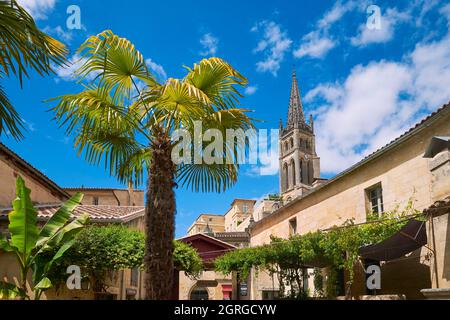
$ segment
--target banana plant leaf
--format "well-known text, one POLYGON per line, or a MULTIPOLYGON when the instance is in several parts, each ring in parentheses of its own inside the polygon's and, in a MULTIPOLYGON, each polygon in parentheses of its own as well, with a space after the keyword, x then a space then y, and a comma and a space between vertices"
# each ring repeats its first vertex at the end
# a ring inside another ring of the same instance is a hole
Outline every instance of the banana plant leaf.
POLYGON ((39 236, 37 243, 38 247, 43 245, 47 241, 51 238, 62 228, 63 228, 70 218, 72 211, 79 205, 80 205, 83 198, 83 194, 77 193, 72 197, 52 216, 41 230, 39 236))
POLYGON ((9 230, 11 237, 10 245, 15 248, 23 263, 28 260, 33 249, 35 248, 38 237, 39 231, 37 227, 37 213, 32 203, 30 196, 30 190, 26 187, 23 179, 19 176, 16 181, 16 191, 17 197, 13 202, 13 210, 9 215, 9 230))

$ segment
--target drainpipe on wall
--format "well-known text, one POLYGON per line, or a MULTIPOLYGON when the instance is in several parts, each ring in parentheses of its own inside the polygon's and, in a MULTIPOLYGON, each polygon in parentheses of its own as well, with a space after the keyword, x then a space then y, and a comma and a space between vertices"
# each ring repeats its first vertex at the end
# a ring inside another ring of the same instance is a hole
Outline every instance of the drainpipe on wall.
POLYGON ((430 227, 431 229, 432 239, 433 253, 432 251, 434 262, 434 272, 435 276, 436 288, 440 289, 439 288, 438 272, 437 259, 436 249, 435 234, 434 225, 433 216, 434 215, 430 214, 430 227))

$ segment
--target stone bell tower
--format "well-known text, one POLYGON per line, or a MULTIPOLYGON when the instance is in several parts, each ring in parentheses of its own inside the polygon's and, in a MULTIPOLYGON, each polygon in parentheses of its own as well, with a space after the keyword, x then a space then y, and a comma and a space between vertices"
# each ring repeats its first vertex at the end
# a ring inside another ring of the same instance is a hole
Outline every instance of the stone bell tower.
POLYGON ((280 193, 285 201, 290 201, 312 188, 315 181, 320 178, 320 159, 316 153, 314 126, 312 115, 310 117, 308 125, 305 120, 300 93, 297 81, 296 73, 294 70, 292 78, 292 85, 288 113, 288 117, 286 127, 283 127, 283 123, 280 119, 279 155, 280 167, 280 193))

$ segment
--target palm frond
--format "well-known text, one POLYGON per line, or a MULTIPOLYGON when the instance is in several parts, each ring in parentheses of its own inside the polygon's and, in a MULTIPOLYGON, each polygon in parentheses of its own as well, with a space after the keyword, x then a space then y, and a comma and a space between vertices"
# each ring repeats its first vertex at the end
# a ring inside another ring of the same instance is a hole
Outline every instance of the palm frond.
POLYGON ((2 86, 0 84, 0 134, 6 131, 14 138, 17 140, 23 138, 22 130, 24 129, 24 124, 22 119, 14 108, 11 104, 2 86))
POLYGON ((154 77, 148 69, 145 60, 142 55, 128 39, 119 37, 109 30, 106 30, 99 34, 88 38, 81 46, 78 51, 84 59, 83 65, 76 71, 76 75, 82 80, 91 74, 97 74, 96 78, 101 82, 101 86, 105 86, 111 89, 114 88, 114 97, 122 99, 130 99, 135 90, 138 85, 136 81, 141 81, 147 86, 153 86, 157 83, 154 77))
POLYGON ((233 186, 237 181, 239 166, 232 164, 206 164, 183 164, 178 167, 177 174, 177 181, 183 187, 190 189, 194 192, 215 192, 219 193, 227 190, 233 186))
POLYGON ((237 71, 229 64, 220 58, 209 58, 207 59, 203 59, 199 64, 195 64, 193 68, 187 68, 189 71, 188 75, 184 78, 184 81, 193 85, 207 95, 214 105, 221 109, 235 108, 235 107, 239 102, 239 98, 242 97, 237 88, 240 86, 242 87, 247 84, 247 79, 237 71))
POLYGON ((15 0, 9 1, 0 1, 0 64, 6 76, 12 75, 17 75, 22 83, 24 75, 29 76, 28 69, 33 69, 41 75, 48 74, 53 71, 52 64, 59 65, 63 65, 66 61, 67 50, 63 44, 39 30, 33 19, 15 0))

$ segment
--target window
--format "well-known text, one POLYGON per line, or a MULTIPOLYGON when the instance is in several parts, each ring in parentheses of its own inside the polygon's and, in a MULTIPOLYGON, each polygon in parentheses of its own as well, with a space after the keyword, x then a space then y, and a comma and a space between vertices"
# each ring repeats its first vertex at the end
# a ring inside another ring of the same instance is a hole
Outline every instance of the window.
POLYGON ((296 218, 289 220, 289 232, 290 236, 292 236, 296 234, 297 234, 297 218, 296 218))
POLYGON ((249 211, 249 208, 247 204, 244 204, 242 208, 243 208, 243 212, 246 213, 249 211))
POLYGON ((139 271, 138 268, 134 268, 131 270, 130 285, 136 287, 138 286, 139 271))
POLYGON ((99 198, 97 197, 93 197, 93 205, 97 205, 95 206, 99 205, 99 198))
POLYGON ((262 300, 275 300, 279 298, 279 291, 274 291, 264 290, 266 291, 262 291, 262 300))
POLYGON ((377 214, 381 214, 384 210, 383 202, 382 189, 381 184, 378 185, 367 190, 367 194, 369 205, 369 210, 373 213, 377 214))

